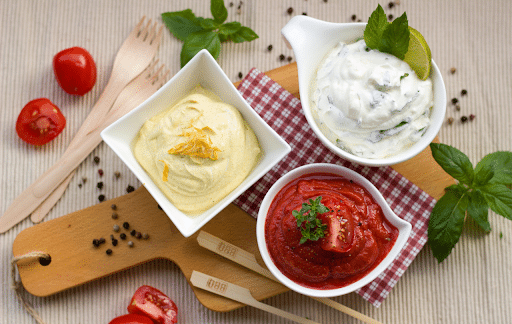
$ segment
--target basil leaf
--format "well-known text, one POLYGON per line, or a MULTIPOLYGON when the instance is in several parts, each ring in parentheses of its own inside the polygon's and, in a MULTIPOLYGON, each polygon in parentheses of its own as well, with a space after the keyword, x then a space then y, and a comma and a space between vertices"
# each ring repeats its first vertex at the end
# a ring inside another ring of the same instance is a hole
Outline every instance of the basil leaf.
POLYGON ((202 32, 191 33, 187 38, 184 43, 180 56, 181 67, 185 66, 197 53, 203 49, 207 49, 214 58, 217 59, 220 53, 220 40, 218 34, 214 32, 208 31, 200 31, 202 32))
POLYGON ((490 168, 494 173, 494 177, 488 181, 491 183, 498 183, 508 185, 512 184, 512 152, 503 151, 499 151, 487 155, 476 165, 475 170, 476 175, 486 169, 490 168))
POLYGON ((241 29, 242 26, 241 23, 234 21, 232 22, 226 23, 220 26, 219 29, 219 33, 220 33, 227 36, 237 32, 241 29))
POLYGON ((379 4, 376 10, 372 12, 364 31, 364 40, 367 46, 373 49, 378 50, 381 46, 381 42, 382 34, 385 29, 389 24, 387 21, 387 17, 383 9, 380 4, 379 4))
POLYGON ((192 33, 197 32, 203 30, 199 23, 200 19, 196 18, 194 14, 190 9, 187 9, 182 11, 161 13, 161 16, 164 23, 172 34, 177 38, 183 41, 192 33))
POLYGON ((211 13, 214 18, 215 22, 220 25, 221 24, 227 19, 228 13, 223 0, 211 0, 211 3, 210 7, 211 13))
POLYGON ((200 22, 201 27, 205 30, 211 31, 216 29, 219 28, 220 25, 212 19, 210 18, 204 18, 206 19, 202 19, 200 22))
POLYGON ((379 49, 381 52, 385 52, 391 54, 395 56, 401 60, 403 60, 408 50, 410 36, 410 32, 408 28, 408 22, 407 17, 405 11, 401 16, 397 18, 386 28, 382 34, 382 43, 379 49))
POLYGON ((260 37, 253 31, 253 30, 248 27, 242 26, 238 31, 234 33, 229 35, 231 40, 235 43, 239 43, 247 41, 251 41, 256 39, 260 37))
POLYGON ((450 187, 443 196, 436 204, 433 209, 430 218, 428 229, 428 242, 438 262, 442 262, 451 252, 453 248, 458 241, 462 232, 466 210, 468 206, 469 201, 467 193, 464 189, 459 186, 455 185, 450 187))
POLYGON ((468 157, 463 153, 457 149, 448 145, 443 144, 439 143, 431 143, 430 147, 432 151, 432 155, 437 163, 450 175, 461 182, 469 185, 472 183, 474 176, 474 172, 473 167, 468 157))
POLYGON ((508 219, 512 220, 512 190, 507 187, 506 185, 493 183, 495 184, 488 184, 480 189, 487 203, 491 209, 498 214, 508 219))
POLYGON ((478 172, 475 171, 474 179, 473 184, 478 187, 483 186, 490 182, 490 181, 494 176, 494 171, 493 171, 491 166, 489 165, 483 165, 478 172))
POLYGON ((488 210, 489 208, 485 199, 482 193, 478 190, 474 190, 472 191, 468 191, 469 201, 467 212, 470 217, 475 220, 475 221, 484 231, 489 232, 491 231, 491 227, 488 218, 488 210))

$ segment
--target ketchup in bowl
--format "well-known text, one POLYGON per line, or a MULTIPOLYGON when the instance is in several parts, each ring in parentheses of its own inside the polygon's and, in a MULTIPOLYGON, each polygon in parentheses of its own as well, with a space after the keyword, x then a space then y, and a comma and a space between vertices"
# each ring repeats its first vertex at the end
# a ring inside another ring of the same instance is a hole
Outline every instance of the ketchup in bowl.
POLYGON ((289 182, 276 194, 269 207, 265 221, 265 240, 270 257, 275 265, 287 278, 304 287, 323 290, 341 288, 360 280, 373 270, 389 253, 397 240, 400 231, 387 220, 380 206, 364 187, 339 175, 321 172, 305 174, 289 182), (329 211, 316 216, 328 227, 324 232, 324 237, 314 241, 308 240, 301 244, 301 228, 297 226, 297 221, 291 212, 302 209, 302 204, 318 198, 321 197, 321 203, 327 207, 329 211))

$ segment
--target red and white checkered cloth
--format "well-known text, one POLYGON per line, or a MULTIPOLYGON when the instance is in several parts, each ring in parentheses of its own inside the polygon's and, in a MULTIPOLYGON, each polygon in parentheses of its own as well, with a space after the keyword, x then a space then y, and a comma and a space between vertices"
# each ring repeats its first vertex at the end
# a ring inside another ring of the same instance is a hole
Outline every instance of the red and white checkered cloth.
POLYGON ((403 249, 395 260, 386 271, 369 284, 356 291, 366 300, 378 307, 386 297, 427 241, 427 229, 429 217, 436 201, 426 193, 404 177, 389 167, 370 167, 358 165, 342 159, 328 150, 317 138, 309 126, 302 110, 300 101, 263 73, 253 68, 237 88, 249 104, 292 148, 290 153, 261 179, 234 201, 235 204, 254 217, 257 217, 260 204, 266 193, 277 179, 292 169, 306 164, 317 163, 329 163, 338 164, 351 169, 364 176, 377 187, 396 214, 413 225, 410 237, 403 249))

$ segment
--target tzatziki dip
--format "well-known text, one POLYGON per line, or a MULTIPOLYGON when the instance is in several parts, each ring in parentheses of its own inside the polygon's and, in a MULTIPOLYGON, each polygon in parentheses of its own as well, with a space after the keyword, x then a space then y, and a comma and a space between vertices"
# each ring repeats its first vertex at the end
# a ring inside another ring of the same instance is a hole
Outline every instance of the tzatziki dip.
POLYGON ((356 156, 373 159, 384 158, 398 154, 417 142, 425 132, 430 124, 430 111, 433 104, 433 86, 430 78, 422 82, 408 64, 394 56, 368 48, 363 39, 350 44, 341 42, 325 57, 318 70, 312 89, 312 114, 321 131, 329 140, 342 149, 356 156))

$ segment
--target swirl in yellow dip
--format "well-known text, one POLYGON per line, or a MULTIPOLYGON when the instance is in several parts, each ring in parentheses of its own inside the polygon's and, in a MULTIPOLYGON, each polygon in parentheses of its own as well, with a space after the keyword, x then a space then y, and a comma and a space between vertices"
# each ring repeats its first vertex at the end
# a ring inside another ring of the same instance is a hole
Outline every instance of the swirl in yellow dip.
POLYGON ((150 119, 144 124, 134 142, 133 150, 135 157, 157 185, 176 207, 192 217, 210 208, 225 197, 245 179, 259 161, 261 150, 256 136, 235 107, 223 102, 212 92, 197 85, 190 94, 173 106, 150 119))

